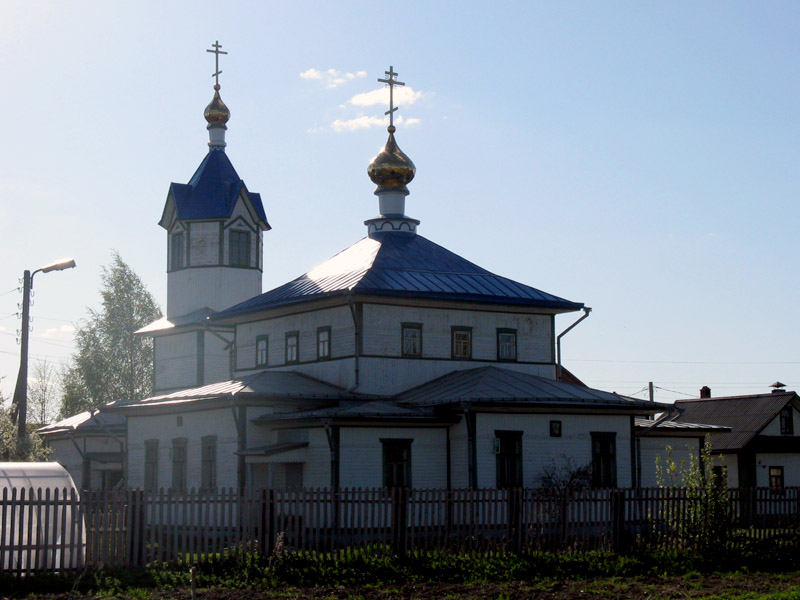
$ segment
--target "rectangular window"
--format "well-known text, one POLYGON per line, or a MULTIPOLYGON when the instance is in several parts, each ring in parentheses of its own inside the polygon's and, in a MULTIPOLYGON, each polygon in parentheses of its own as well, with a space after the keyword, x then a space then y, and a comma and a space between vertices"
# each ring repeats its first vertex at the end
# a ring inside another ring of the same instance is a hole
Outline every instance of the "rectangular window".
POLYGON ((285 361, 287 363, 297 363, 299 360, 299 332, 286 332, 285 361))
POLYGON ((517 361, 517 355, 516 330, 512 329, 497 329, 497 357, 498 361, 517 361))
POLYGON ((250 236, 249 232, 232 230, 229 233, 229 264, 232 266, 250 266, 250 236))
POLYGON ((176 233, 171 236, 171 245, 170 268, 173 270, 182 268, 184 265, 184 238, 183 233, 176 233))
POLYGON ((616 433, 612 432, 591 432, 592 446, 592 486, 601 488, 616 487, 617 483, 616 450, 616 433))
POLYGON ((201 440, 201 488, 207 491, 215 489, 217 485, 216 470, 217 472, 217 436, 204 436, 201 440))
POLYGON ((172 489, 175 491, 182 491, 186 490, 187 478, 187 442, 186 438, 174 438, 172 441, 172 489))
POLYGON ((158 440, 145 440, 144 475, 144 487, 145 491, 154 492, 158 489, 158 440))
POLYGON ((288 489, 298 489, 303 487, 303 463, 287 463, 284 465, 285 487, 288 489))
POLYGON ((268 363, 268 335, 262 335, 256 337, 256 367, 266 367, 268 363))
POLYGON ((790 404, 781 409, 780 414, 780 430, 782 435, 793 435, 793 410, 790 404))
POLYGON ((422 357, 422 325, 419 323, 402 323, 402 356, 409 357, 422 357))
POLYGON ((413 440, 408 439, 380 438, 382 445, 383 471, 383 487, 387 488, 400 487, 411 487, 411 444, 413 440))
POLYGON ((562 421, 558 420, 550 420, 550 437, 561 437, 562 433, 562 421))
POLYGON ((772 491, 784 491, 784 466, 769 466, 769 486, 772 491))
POLYGON ((452 341, 452 358, 457 359, 471 359, 472 355, 472 347, 471 338, 472 328, 468 327, 451 327, 452 341))
POLYGON ((500 489, 517 488, 522 487, 522 431, 495 431, 496 477, 496 486, 500 489))
POLYGON ((317 329, 317 360, 326 360, 331 358, 331 327, 321 327, 317 329))

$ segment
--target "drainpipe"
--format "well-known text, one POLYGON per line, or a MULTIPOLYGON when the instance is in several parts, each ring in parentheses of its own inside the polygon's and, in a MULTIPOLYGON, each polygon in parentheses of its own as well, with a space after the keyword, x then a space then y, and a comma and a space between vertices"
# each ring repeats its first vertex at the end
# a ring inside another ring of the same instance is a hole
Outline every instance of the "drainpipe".
POLYGON ((350 292, 348 290, 347 299, 354 325, 355 338, 354 367, 354 385, 346 390, 348 392, 353 392, 359 387, 360 381, 360 365, 359 360, 361 340, 361 334, 355 308, 350 292))
POLYGON ((562 375, 561 354, 561 338, 564 336, 581 322, 588 317, 592 310, 590 307, 583 307, 584 315, 582 316, 560 334, 557 337, 557 380, 561 380, 562 375))

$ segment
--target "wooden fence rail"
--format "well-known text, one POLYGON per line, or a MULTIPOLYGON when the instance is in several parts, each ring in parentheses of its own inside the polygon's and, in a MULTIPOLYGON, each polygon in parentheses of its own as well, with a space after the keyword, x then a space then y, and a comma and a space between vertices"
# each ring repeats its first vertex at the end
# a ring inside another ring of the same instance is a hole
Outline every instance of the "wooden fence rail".
POLYGON ((0 506, 0 570, 21 574, 42 571, 67 571, 106 565, 142 567, 154 561, 197 562, 221 555, 245 551, 272 552, 282 549, 318 552, 384 549, 400 556, 412 551, 513 552, 536 549, 587 549, 680 548, 701 550, 706 546, 733 548, 755 541, 782 544, 800 535, 800 488, 773 490, 767 488, 731 489, 721 496, 701 497, 696 491, 680 488, 604 489, 416 489, 309 488, 296 490, 262 489, 242 493, 232 490, 145 493, 141 490, 85 491, 79 496, 68 490, 15 489, 3 490, 0 506))

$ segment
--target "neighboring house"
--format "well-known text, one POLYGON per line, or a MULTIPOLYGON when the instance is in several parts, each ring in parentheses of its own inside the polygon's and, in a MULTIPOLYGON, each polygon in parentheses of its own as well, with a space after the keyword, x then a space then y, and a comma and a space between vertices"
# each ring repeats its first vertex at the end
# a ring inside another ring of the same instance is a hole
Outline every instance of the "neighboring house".
POLYGON ((729 487, 768 487, 780 489, 786 486, 800 486, 800 399, 795 392, 781 390, 782 384, 775 383, 773 393, 715 398, 710 397, 710 390, 706 387, 701 390, 701 399, 676 401, 675 406, 681 411, 675 422, 699 422, 728 427, 730 431, 710 433, 710 438, 714 453, 722 455, 717 469, 723 467, 727 470, 727 482, 729 487))
POLYGON ((99 412, 95 410, 83 412, 39 429, 38 433, 42 436, 53 453, 53 460, 57 460, 69 473, 78 489, 111 489, 122 484, 124 479, 126 432, 125 417, 119 414, 107 412, 99 412))

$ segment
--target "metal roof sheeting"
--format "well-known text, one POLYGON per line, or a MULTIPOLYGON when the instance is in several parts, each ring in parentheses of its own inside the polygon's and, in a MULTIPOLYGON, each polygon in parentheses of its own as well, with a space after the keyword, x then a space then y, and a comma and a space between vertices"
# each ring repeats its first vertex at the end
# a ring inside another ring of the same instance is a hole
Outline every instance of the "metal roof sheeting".
POLYGON ((85 411, 44 427, 37 430, 38 433, 44 435, 69 431, 113 430, 125 428, 125 418, 123 415, 95 411, 85 411))
POLYGON ((402 404, 417 406, 432 406, 465 402, 484 403, 510 403, 554 405, 569 405, 635 408, 655 410, 664 409, 666 405, 619 395, 578 385, 561 382, 525 373, 489 366, 469 370, 455 371, 398 395, 398 401, 402 404))
MULTIPOLYGON (((680 422, 669 420, 663 420, 654 427, 654 430, 671 430, 709 432, 718 431, 729 431, 730 427, 700 423, 680 422)), ((636 418, 634 422, 636 429, 647 429, 654 426, 655 421, 651 419, 636 418)))
POLYGON ((382 233, 363 239, 295 280, 218 313, 211 318, 223 318, 344 293, 462 301, 545 308, 561 312, 579 310, 584 304, 570 301, 492 273, 419 235, 399 233, 382 233))
POLYGON ((682 413, 674 420, 682 422, 700 422, 731 427, 730 433, 712 433, 712 445, 715 450, 738 450, 747 445, 779 412, 786 404, 798 397, 795 392, 767 393, 766 394, 676 401, 674 405, 680 409, 682 413))

